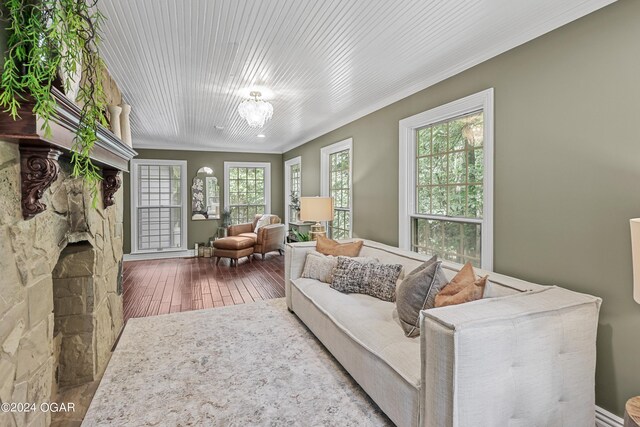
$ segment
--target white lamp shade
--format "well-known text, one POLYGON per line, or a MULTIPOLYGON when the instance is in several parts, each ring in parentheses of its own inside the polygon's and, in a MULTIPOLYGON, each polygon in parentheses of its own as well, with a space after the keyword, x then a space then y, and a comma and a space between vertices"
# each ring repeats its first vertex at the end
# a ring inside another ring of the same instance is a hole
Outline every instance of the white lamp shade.
POLYGON ((333 221, 333 197, 300 197, 300 219, 303 221, 313 221, 317 222, 326 221, 333 221))
POLYGON ((633 279, 634 277, 634 288, 633 292, 635 301, 640 304, 640 218, 630 220, 632 251, 633 279))

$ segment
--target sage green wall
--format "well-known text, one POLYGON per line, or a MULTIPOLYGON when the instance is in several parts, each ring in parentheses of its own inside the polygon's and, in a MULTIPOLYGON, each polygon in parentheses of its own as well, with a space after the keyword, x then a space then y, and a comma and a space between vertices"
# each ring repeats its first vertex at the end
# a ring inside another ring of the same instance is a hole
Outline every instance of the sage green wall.
MULTIPOLYGON (((187 160, 187 168, 188 188, 190 189, 191 180, 196 174, 198 169, 204 166, 214 168, 214 174, 218 179, 221 192, 221 200, 224 200, 224 161, 250 162, 271 162, 271 212, 283 218, 284 213, 283 209, 284 203, 283 194, 284 190, 283 177, 283 167, 282 154, 263 154, 193 151, 137 149, 139 159, 156 159, 187 160)), ((189 216, 187 221, 188 233, 188 247, 193 248, 195 242, 205 241, 214 234, 220 221, 215 220, 207 221, 192 221, 189 216)), ((129 174, 125 174, 123 182, 124 196, 124 253, 131 253, 130 187, 129 174)))
POLYGON ((625 400, 640 393, 640 306, 632 301, 632 275, 630 255, 629 219, 640 216, 640 58, 638 47, 640 36, 640 1, 622 0, 614 4, 420 92, 320 137, 286 153, 284 159, 302 155, 302 195, 319 195, 320 148, 349 137, 353 137, 353 195, 354 235, 394 245, 398 244, 398 120, 491 87, 495 88, 495 200, 494 269, 498 272, 545 284, 554 284, 603 297, 598 336, 596 391, 598 405, 621 416, 625 400))

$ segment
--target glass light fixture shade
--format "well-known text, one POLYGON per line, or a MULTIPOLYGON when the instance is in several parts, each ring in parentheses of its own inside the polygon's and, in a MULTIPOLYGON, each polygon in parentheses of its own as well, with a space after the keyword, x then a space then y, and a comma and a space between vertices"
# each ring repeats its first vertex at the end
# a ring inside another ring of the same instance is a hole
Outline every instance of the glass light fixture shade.
POLYGON ((249 126, 253 128, 262 128, 266 122, 272 118, 273 112, 273 107, 269 102, 259 99, 260 94, 252 92, 253 99, 244 100, 238 107, 238 112, 241 117, 246 120, 249 126))

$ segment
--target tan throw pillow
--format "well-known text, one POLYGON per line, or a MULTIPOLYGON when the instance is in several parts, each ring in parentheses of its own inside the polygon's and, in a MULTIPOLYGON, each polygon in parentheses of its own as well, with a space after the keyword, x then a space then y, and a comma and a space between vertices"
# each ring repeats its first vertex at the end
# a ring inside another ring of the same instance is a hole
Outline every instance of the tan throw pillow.
POLYGON ((435 302, 435 307, 440 307, 460 304, 477 300, 482 298, 488 276, 478 278, 475 274, 471 263, 467 263, 445 287, 436 295, 435 302))
POLYGON ((340 256, 357 257, 359 254, 364 241, 358 241, 346 243, 341 243, 323 236, 319 236, 316 243, 316 250, 321 253, 327 255, 340 256))

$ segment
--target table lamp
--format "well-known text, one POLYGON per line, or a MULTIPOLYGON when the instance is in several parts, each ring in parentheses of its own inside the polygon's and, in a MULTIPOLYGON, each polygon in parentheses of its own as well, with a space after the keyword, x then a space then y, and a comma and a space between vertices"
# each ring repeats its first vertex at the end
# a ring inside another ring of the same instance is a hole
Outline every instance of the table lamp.
POLYGON ((311 227, 311 236, 312 240, 317 240, 318 236, 326 236, 326 232, 325 228, 321 223, 321 221, 333 221, 333 197, 300 197, 300 220, 305 221, 313 221, 317 222, 311 227))
POLYGON ((634 300, 640 304, 640 218, 630 220, 631 235, 632 249, 632 259, 634 283, 634 300))

